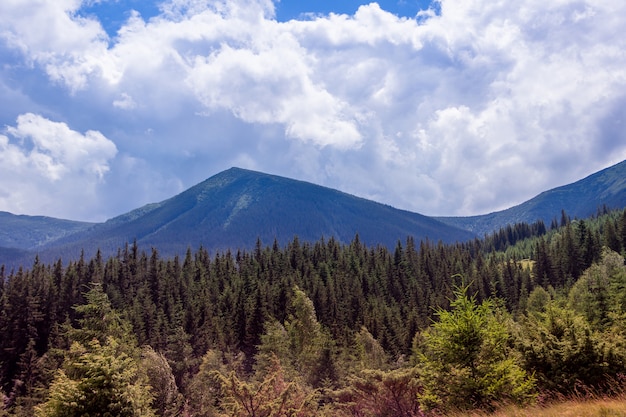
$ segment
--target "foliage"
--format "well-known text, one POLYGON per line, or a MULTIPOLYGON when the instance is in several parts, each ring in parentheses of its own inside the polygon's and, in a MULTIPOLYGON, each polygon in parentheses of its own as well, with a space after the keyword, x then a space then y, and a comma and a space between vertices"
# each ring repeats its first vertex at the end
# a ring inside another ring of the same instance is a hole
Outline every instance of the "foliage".
POLYGON ((599 387, 608 380, 608 376, 615 376, 626 371, 623 342, 613 336, 594 331, 586 319, 570 309, 558 306, 553 303, 548 306, 545 312, 532 315, 521 321, 518 348, 522 353, 526 369, 533 372, 544 392, 561 393, 569 393, 582 386, 591 387, 599 387))
POLYGON ((177 386, 170 366, 164 355, 157 352, 150 346, 147 346, 142 349, 140 365, 145 372, 147 377, 147 383, 151 386, 154 399, 152 405, 157 415, 165 417, 170 417, 179 416, 183 409, 184 403, 184 399, 177 386))
POLYGON ((242 359, 240 355, 229 355, 225 353, 210 349, 203 356, 199 370, 192 379, 187 392, 187 398, 188 402, 187 411, 192 415, 198 417, 217 417, 220 413, 220 407, 225 394, 222 388, 223 376, 228 375, 232 372, 236 375, 242 373, 242 359))
MULTIPOLYGON (((584 383, 601 393, 612 393, 611 382, 619 379, 626 362, 626 276, 622 254, 626 247, 626 212, 609 212, 584 221, 563 216, 563 226, 516 225, 484 239, 448 245, 426 241, 398 242, 394 250, 365 246, 357 235, 347 246, 332 238, 310 243, 295 238, 282 248, 277 242, 265 247, 258 240, 254 251, 220 252, 210 255, 205 249, 188 250, 184 257, 163 258, 155 248, 146 254, 135 244, 120 248, 117 255, 46 265, 36 259, 31 268, 0 269, 0 386, 5 406, 0 415, 33 416, 35 404, 51 413, 55 399, 80 394, 81 371, 106 376, 103 363, 111 363, 110 374, 154 397, 152 406, 156 415, 214 416, 226 412, 226 404, 232 404, 233 387, 246 386, 253 393, 275 372, 278 359, 284 384, 294 384, 307 395, 316 392, 319 415, 384 415, 385 410, 416 410, 419 405, 444 407, 469 398, 461 407, 488 407, 501 401, 521 401, 531 397, 529 374, 534 374, 542 395, 551 392, 564 394, 584 383), (406 361, 415 339, 413 362, 406 361), (235 376, 227 386, 220 376, 235 376), (389 405, 377 408, 372 398, 389 405)), ((112 398, 112 404, 127 404, 130 399, 112 398)), ((111 390, 101 389, 104 396, 113 395, 111 390)), ((148 404, 150 395, 136 402, 148 404)))
POLYGON ((623 314, 626 310, 626 267, 622 256, 605 248, 602 255, 602 259, 596 264, 591 265, 581 276, 569 291, 568 302, 569 307, 578 313, 583 315, 593 327, 604 328, 612 321, 612 317, 623 314))
POLYGON ((437 311, 438 321, 416 338, 415 349, 418 369, 424 385, 424 390, 418 395, 424 408, 455 409, 494 407, 497 403, 507 402, 524 403, 534 399, 534 380, 520 367, 518 359, 507 345, 509 336, 505 317, 491 301, 484 301, 479 305, 474 298, 467 295, 467 287, 457 289, 449 311, 441 309, 437 311))
POLYGON ((35 408, 35 415, 39 417, 102 416, 118 416, 149 417, 154 415, 151 405, 153 398, 146 377, 140 370, 138 361, 134 356, 137 352, 136 345, 132 341, 132 336, 124 331, 127 327, 124 322, 110 306, 108 298, 99 285, 94 285, 86 295, 87 304, 75 308, 83 316, 79 321, 83 327, 69 330, 68 335, 72 342, 61 369, 59 369, 50 387, 47 401, 35 408))
POLYGON ((563 299, 542 296, 543 307, 531 310, 520 322, 518 337, 518 349, 522 352, 526 368, 535 374, 541 388, 550 393, 569 393, 581 389, 603 389, 610 390, 611 381, 618 379, 626 370, 626 341, 623 327, 624 297, 626 297, 626 269, 623 256, 605 248, 600 261, 591 265, 574 284, 563 299))
POLYGON ((105 416, 149 417, 154 415, 150 405, 152 398, 149 387, 143 378, 138 378, 139 371, 137 363, 130 357, 120 350, 119 344, 113 337, 109 337, 103 346, 96 338, 85 347, 76 341, 72 345, 63 368, 59 370, 50 388, 50 393, 47 401, 34 409, 37 417, 105 416))
POLYGON ((359 331, 355 336, 355 343, 356 357, 359 369, 382 369, 386 367, 388 362, 388 358, 386 353, 380 344, 364 326, 359 331))
POLYGON ((346 387, 333 393, 337 403, 334 415, 341 417, 356 416, 387 417, 413 417, 422 415, 418 399, 421 389, 415 370, 411 368, 407 368, 388 371, 376 370, 363 370, 358 374, 351 376, 346 387))
POLYGON ((224 412, 219 416, 230 417, 299 417, 316 416, 318 407, 316 399, 316 393, 307 389, 296 380, 292 381, 287 380, 279 361, 276 357, 271 367, 266 374, 254 381, 250 382, 242 381, 233 371, 226 376, 220 373, 216 374, 221 384, 221 388, 223 395, 220 407, 224 412))

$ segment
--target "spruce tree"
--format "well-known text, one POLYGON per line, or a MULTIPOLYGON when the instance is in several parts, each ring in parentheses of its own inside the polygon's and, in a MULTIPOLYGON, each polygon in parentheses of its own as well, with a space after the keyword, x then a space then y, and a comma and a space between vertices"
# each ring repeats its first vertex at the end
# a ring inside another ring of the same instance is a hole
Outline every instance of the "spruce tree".
POLYGON ((507 345, 509 337, 505 314, 492 301, 484 301, 479 305, 473 296, 467 294, 468 287, 455 289, 455 298, 451 303, 451 311, 441 309, 437 311, 438 321, 416 338, 414 347, 418 372, 422 379, 425 389, 418 395, 423 408, 452 409, 489 408, 503 402, 524 403, 534 398, 534 380, 519 366, 519 359, 507 345))
POLYGON ((151 417, 155 415, 151 407, 153 399, 146 375, 139 365, 140 352, 130 331, 130 327, 111 306, 100 284, 94 284, 86 295, 87 303, 75 308, 81 316, 79 320, 80 328, 70 328, 67 334, 71 342, 70 350, 66 351, 62 367, 58 370, 50 388, 47 400, 35 409, 35 416, 40 417, 103 417, 107 416, 134 417, 151 417))

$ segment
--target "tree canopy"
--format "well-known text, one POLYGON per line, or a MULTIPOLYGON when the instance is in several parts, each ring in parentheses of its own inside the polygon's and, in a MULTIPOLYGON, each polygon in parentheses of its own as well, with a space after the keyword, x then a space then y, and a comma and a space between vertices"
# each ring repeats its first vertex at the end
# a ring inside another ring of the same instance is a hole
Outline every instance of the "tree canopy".
POLYGON ((286 414, 348 416, 412 416, 456 408, 491 408, 504 402, 525 403, 539 397, 566 395, 583 390, 610 394, 624 388, 621 375, 626 374, 626 283, 626 212, 606 212, 596 218, 555 221, 549 231, 541 225, 514 225, 482 239, 448 245, 409 238, 392 249, 365 246, 358 237, 345 245, 332 238, 307 243, 295 238, 283 246, 257 244, 253 251, 227 251, 210 254, 203 249, 164 259, 154 247, 147 253, 135 244, 122 247, 115 256, 43 264, 36 258, 31 266, 9 271, 0 268, 0 394, 4 405, 0 414, 19 416, 104 415, 156 416, 195 415, 199 416, 246 415, 246 404, 256 410, 283 410, 286 414))

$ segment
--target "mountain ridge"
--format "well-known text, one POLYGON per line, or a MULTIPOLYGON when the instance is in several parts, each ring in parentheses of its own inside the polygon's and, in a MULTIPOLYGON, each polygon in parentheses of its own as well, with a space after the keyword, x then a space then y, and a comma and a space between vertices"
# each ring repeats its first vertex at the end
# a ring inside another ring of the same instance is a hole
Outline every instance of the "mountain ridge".
POLYGON ((259 238, 268 245, 275 241, 285 244, 297 236, 301 241, 314 241, 324 237, 332 237, 343 243, 348 243, 358 234, 363 243, 374 246, 379 244, 393 248, 399 240, 412 236, 417 240, 427 239, 451 242, 470 239, 473 234, 420 214, 398 209, 333 189, 294 179, 234 167, 217 174, 162 202, 149 204, 80 231, 33 248, 43 260, 76 258, 83 250, 86 256, 93 255, 98 248, 105 254, 114 253, 126 243, 136 241, 143 249, 156 248, 164 255, 181 254, 188 248, 204 247, 214 251, 251 249, 259 238))
POLYGON ((620 209, 626 207, 626 160, 618 163, 591 174, 577 181, 545 191, 525 202, 503 210, 482 215, 449 217, 439 216, 434 217, 443 222, 475 233, 479 236, 483 236, 509 224, 518 223, 531 223, 541 220, 548 226, 554 218, 559 218, 563 209, 571 218, 586 218, 597 213, 598 209, 605 205, 611 209, 620 209))
POLYGON ((91 227, 95 223, 76 221, 61 219, 45 216, 39 216, 17 215, 4 211, 0 211, 0 247, 6 248, 23 249, 31 249, 42 245, 46 243, 91 227))
POLYGON ((100 223, 88 223, 37 216, 26 216, 0 212, 0 263, 31 260, 36 253, 45 260, 72 259, 84 252, 86 256, 93 255, 98 248, 105 254, 112 254, 128 243, 135 241, 144 249, 155 248, 162 254, 181 254, 188 248, 204 247, 212 251, 250 249, 259 238, 265 245, 276 241, 285 243, 297 237, 304 242, 333 237, 343 243, 349 242, 358 234, 360 239, 369 246, 383 245, 391 248, 411 235, 415 239, 447 242, 464 241, 493 232, 509 224, 542 220, 547 224, 563 210, 573 217, 582 218, 594 214, 599 206, 604 204, 612 208, 626 208, 626 160, 588 176, 576 182, 546 191, 523 203, 504 210, 483 215, 462 217, 430 217, 369 200, 330 188, 295 179, 234 167, 216 174, 180 193, 160 202, 148 204, 100 223))

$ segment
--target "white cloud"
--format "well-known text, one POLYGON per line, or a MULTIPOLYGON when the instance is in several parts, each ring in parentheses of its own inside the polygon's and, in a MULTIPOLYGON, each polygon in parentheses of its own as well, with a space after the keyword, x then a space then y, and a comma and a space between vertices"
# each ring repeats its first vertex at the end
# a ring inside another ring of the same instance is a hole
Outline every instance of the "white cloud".
POLYGON ((120 98, 117 99, 113 101, 113 106, 122 109, 127 110, 131 110, 137 107, 137 105, 133 98, 129 94, 125 93, 121 93, 120 98))
MULTIPOLYGON (((23 55, 26 61, 69 89, 78 109, 84 103, 94 114, 80 115, 113 140, 135 141, 117 144, 136 153, 132 156, 154 164, 185 167, 173 174, 186 179, 189 155, 213 161, 228 161, 321 183, 406 208, 430 214, 473 214, 502 208, 626 158, 626 136, 615 123, 624 113, 619 105, 626 100, 626 39, 620 34, 626 25, 626 4, 618 0, 440 1, 441 12, 419 20, 394 17, 374 3, 360 7, 353 16, 332 14, 305 21, 276 22, 271 0, 172 0, 162 3, 162 15, 146 20, 134 12, 113 39, 108 38, 95 18, 79 17, 80 0, 8 0, 0 3, 0 39, 23 55), (139 139, 113 132, 130 128, 137 132, 152 130, 150 146, 139 146, 139 139), (98 114, 114 115, 100 122, 98 114)), ((50 177, 68 178, 68 155, 55 154, 54 145, 28 163, 50 177)), ((68 122, 75 116, 51 105, 50 114, 61 114, 68 122)), ((206 177, 216 171, 205 167, 206 177)), ((30 156, 21 151, 14 158, 30 156)))
POLYGON ((87 131, 84 135, 70 129, 65 123, 53 122, 39 115, 28 113, 18 116, 17 121, 17 126, 7 128, 8 134, 16 138, 22 139, 22 143, 28 139, 32 142, 32 148, 28 153, 28 157, 40 161, 46 161, 46 165, 40 168, 41 174, 52 180, 62 179, 64 172, 75 172, 90 175, 94 175, 100 179, 108 169, 107 161, 115 156, 117 152, 116 145, 97 131, 87 131))
POLYGON ((93 201, 95 189, 109 169, 109 161, 115 157, 117 150, 116 145, 97 131, 88 131, 84 134, 71 130, 65 123, 53 122, 39 115, 29 113, 18 116, 16 126, 6 127, 6 135, 0 135, 0 203, 4 209, 18 213, 40 214, 45 213, 54 213, 61 216, 67 211, 89 217, 89 210, 94 210, 93 201))
POLYGON ((112 66, 107 51, 107 43, 108 39, 99 22, 93 19, 77 16, 76 11, 80 8, 81 0, 61 0, 49 1, 31 0, 27 1, 17 0, 7 0, 0 3, 0 39, 4 39, 7 44, 22 51, 29 61, 42 66, 53 80, 63 83, 75 91, 86 87, 89 76, 96 73, 106 78, 115 77, 111 74, 112 66))

